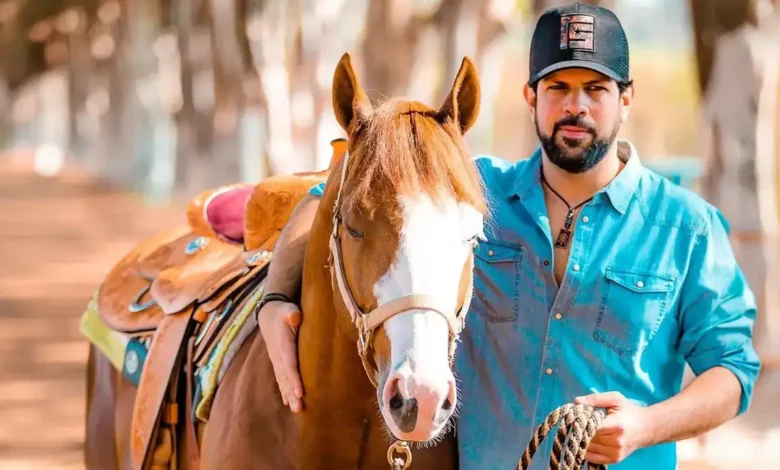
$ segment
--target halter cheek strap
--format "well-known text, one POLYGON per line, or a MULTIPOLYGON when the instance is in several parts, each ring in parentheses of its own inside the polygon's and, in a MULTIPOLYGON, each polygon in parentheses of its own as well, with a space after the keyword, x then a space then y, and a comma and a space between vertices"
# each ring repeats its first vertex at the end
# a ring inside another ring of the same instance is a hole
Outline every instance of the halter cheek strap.
POLYGON ((342 190, 349 161, 349 152, 346 151, 343 158, 341 180, 333 212, 333 228, 329 243, 331 262, 331 279, 338 289, 343 301, 358 332, 358 349, 367 375, 374 386, 378 386, 375 376, 376 369, 369 357, 370 344, 373 331, 395 315, 417 309, 435 312, 443 316, 447 322, 450 333, 450 345, 449 349, 450 365, 452 365, 457 340, 464 326, 473 291, 473 259, 471 259, 468 271, 467 289, 463 304, 457 312, 451 312, 438 297, 422 294, 413 294, 398 298, 382 305, 367 313, 359 307, 347 283, 343 263, 343 257, 338 230, 341 222, 339 209, 342 190))

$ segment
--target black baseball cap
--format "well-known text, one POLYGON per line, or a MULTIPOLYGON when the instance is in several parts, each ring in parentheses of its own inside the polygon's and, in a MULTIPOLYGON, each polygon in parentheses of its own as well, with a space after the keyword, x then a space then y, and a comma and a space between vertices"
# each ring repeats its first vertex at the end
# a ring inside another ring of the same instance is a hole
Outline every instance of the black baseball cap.
POLYGON ((563 7, 549 9, 542 14, 536 24, 531 43, 529 65, 529 84, 533 85, 541 78, 553 72, 566 68, 587 68, 601 73, 619 81, 629 81, 629 51, 628 42, 622 26, 616 15, 609 9, 577 2, 563 7))

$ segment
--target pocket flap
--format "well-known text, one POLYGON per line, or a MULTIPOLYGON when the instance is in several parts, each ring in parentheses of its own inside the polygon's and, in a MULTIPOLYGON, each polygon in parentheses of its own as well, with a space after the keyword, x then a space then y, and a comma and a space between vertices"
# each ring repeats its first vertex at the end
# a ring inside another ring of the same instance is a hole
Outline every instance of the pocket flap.
POLYGON ((489 263, 515 261, 519 260, 521 256, 521 247, 518 245, 512 245, 500 243, 493 241, 481 241, 474 250, 475 255, 481 259, 489 263))
POLYGON ((605 275, 607 279, 626 288, 639 293, 654 292, 668 292, 672 290, 673 286, 673 281, 672 277, 655 274, 623 271, 607 268, 605 275))

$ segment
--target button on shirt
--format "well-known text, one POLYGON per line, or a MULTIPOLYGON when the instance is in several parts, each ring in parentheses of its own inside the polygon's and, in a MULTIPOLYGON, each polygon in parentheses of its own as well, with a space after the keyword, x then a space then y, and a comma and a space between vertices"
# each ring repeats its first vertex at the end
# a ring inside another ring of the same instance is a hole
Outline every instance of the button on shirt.
MULTIPOLYGON (((514 467, 538 425, 557 407, 588 393, 618 391, 639 405, 652 405, 679 393, 686 362, 697 375, 717 365, 732 371, 742 385, 740 414, 748 408, 760 363, 752 344, 752 332, 756 311, 755 299, 731 252, 726 223, 718 211, 693 193, 644 168, 632 144, 622 141, 618 150, 626 165, 614 180, 582 208, 571 243, 568 266, 560 288, 553 275, 554 248, 540 178, 541 150, 514 164, 488 155, 474 159, 484 180, 491 212, 485 223, 486 239, 475 248, 475 290, 456 360, 461 399, 458 426, 460 470, 504 470, 514 467)), ((637 450, 611 470, 672 469, 678 464, 674 442, 637 450)), ((549 436, 537 452, 531 469, 545 470, 554 435, 549 436)), ((311 190, 321 195, 322 185, 311 190)))

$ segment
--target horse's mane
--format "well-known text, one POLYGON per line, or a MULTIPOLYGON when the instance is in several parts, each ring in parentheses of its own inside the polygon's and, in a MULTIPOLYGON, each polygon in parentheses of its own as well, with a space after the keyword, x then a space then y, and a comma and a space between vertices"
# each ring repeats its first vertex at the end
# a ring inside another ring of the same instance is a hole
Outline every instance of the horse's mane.
POLYGON ((382 202, 376 200, 377 189, 381 188, 383 193, 412 195, 421 191, 429 195, 434 202, 439 202, 440 196, 452 196, 458 201, 470 204, 484 213, 487 209, 483 193, 482 181, 467 150, 462 136, 452 121, 441 123, 436 111, 418 102, 390 99, 376 106, 369 115, 363 117, 353 137, 356 144, 351 148, 349 175, 345 184, 348 189, 343 196, 345 207, 356 206, 371 212, 374 204, 382 202))

